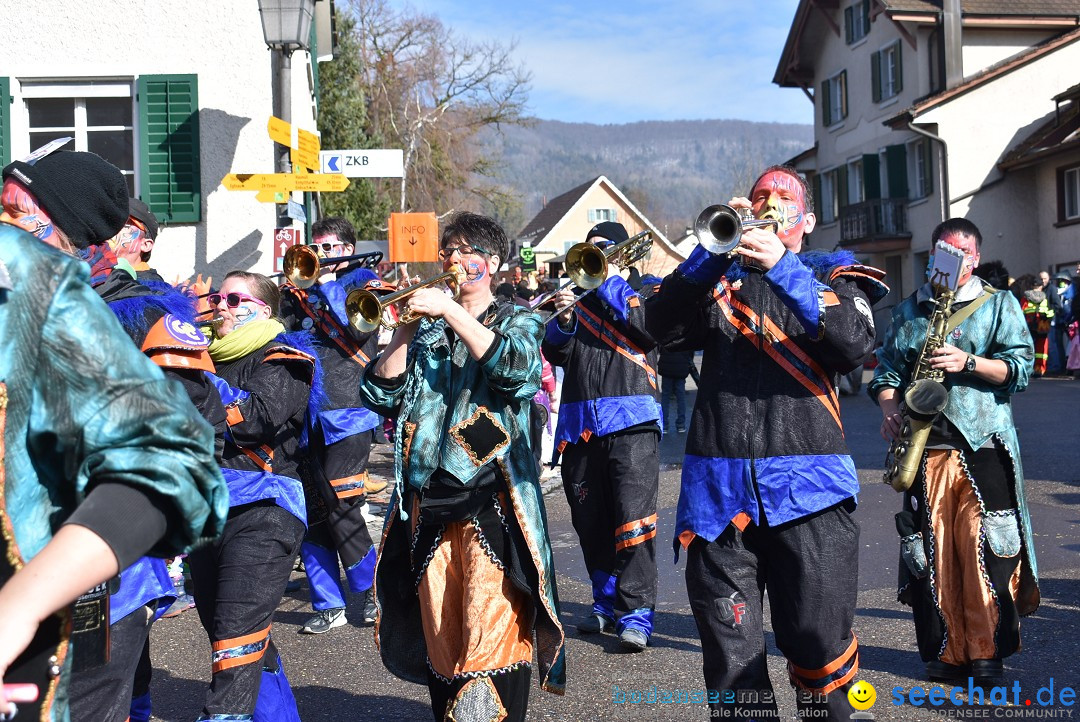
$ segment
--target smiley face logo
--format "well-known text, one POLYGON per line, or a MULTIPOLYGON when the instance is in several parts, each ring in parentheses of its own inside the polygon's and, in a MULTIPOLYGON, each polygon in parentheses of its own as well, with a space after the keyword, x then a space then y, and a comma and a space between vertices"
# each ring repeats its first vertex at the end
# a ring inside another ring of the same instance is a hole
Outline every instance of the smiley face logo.
POLYGON ((868 709, 873 706, 876 700, 876 691, 874 687, 864 680, 859 680, 848 690, 848 698, 851 705, 857 710, 863 711, 868 709))

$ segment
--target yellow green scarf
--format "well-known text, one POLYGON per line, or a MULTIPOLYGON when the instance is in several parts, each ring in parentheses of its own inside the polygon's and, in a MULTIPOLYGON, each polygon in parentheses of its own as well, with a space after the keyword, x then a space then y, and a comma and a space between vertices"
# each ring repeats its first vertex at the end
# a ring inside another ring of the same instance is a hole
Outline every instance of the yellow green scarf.
POLYGON ((260 319, 249 323, 229 333, 223 338, 214 338, 209 347, 209 352, 214 362, 227 363, 239 359, 259 349, 285 330, 283 325, 275 319, 260 319))

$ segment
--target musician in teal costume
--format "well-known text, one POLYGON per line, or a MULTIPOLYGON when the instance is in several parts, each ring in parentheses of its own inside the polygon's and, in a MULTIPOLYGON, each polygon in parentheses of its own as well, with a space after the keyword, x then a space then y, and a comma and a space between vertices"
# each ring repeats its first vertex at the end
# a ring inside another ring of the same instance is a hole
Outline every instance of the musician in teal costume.
MULTIPOLYGON (((932 425, 915 480, 905 493, 896 524, 902 540, 898 598, 913 607, 919 650, 931 681, 964 680, 973 676, 977 682, 1000 684, 1003 671, 1001 659, 1020 650, 1019 618, 1037 610, 1040 595, 1030 519, 1024 493, 1023 473, 1010 396, 1025 389, 1033 369, 1033 344, 1022 311, 1012 294, 987 288, 970 272, 978 265, 981 236, 975 224, 956 217, 939 225, 931 238, 962 250, 965 258, 951 312, 982 303, 948 335, 945 344, 932 355, 931 365, 943 371, 949 401, 932 425)), ((867 391, 883 410, 882 436, 895 438, 901 421, 897 403, 910 382, 927 337, 928 318, 933 307, 931 285, 926 284, 894 308, 892 323, 877 354, 879 363, 867 391)))
POLYGON ((561 695, 564 685, 564 635, 559 621, 555 576, 536 461, 529 442, 531 400, 540 386, 542 324, 535 314, 491 293, 490 277, 508 250, 505 235, 493 220, 472 214, 459 214, 442 230, 441 253, 447 267, 459 266, 465 274, 458 303, 434 289, 420 289, 407 301, 409 308, 429 318, 398 328, 384 354, 367 367, 360 395, 365 407, 397 419, 395 470, 397 483, 387 514, 375 577, 377 607, 376 640, 387 668, 401 679, 429 686, 435 718, 458 718, 467 708, 503 709, 509 720, 525 719, 534 634, 541 688, 561 695))
MULTIPOLYGON (((3 450, 4 476, 0 500, 4 513, 0 546, 8 545, 0 566, 0 583, 8 583, 10 573, 39 554, 66 523, 89 528, 110 545, 120 569, 145 553, 166 557, 185 552, 219 534, 228 508, 227 491, 213 456, 213 431, 198 415, 179 387, 164 379, 160 370, 133 345, 109 310, 89 286, 86 264, 63 256, 22 230, 0 223, 0 377, 7 395, 3 450), (147 529, 163 530, 148 541, 147 529), (155 527, 155 514, 164 521, 155 527)), ((65 613, 47 617, 27 655, 39 654, 38 663, 57 653, 61 670, 58 681, 48 678, 47 665, 27 664, 25 655, 3 673, 5 682, 34 682, 40 687, 46 719, 67 720, 67 681, 71 656, 66 640, 65 613)), ((6 625, 19 623, 0 593, 0 638, 9 641, 16 636, 6 625)), ((0 657, 0 670, 10 662, 8 647, 0 657)), ((40 598, 30 601, 36 611, 50 602, 40 598)))

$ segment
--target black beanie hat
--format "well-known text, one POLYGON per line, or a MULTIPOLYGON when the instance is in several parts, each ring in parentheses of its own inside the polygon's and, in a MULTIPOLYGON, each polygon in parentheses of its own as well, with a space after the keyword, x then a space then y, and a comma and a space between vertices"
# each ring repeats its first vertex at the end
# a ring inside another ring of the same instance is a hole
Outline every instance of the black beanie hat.
POLYGON ((156 240, 159 230, 159 224, 156 217, 146 204, 139 199, 134 198, 130 198, 128 208, 128 216, 138 221, 146 227, 149 238, 156 240))
POLYGON ((22 183, 61 231, 80 250, 92 244, 99 244, 114 236, 125 225, 129 214, 127 184, 120 170, 97 155, 89 152, 75 151, 56 151, 39 159, 33 164, 16 161, 3 168, 2 179, 13 177, 22 183))
POLYGON ((619 243, 628 239, 628 234, 624 226, 616 222, 606 221, 597 224, 590 230, 586 236, 586 240, 595 236, 597 236, 619 243))

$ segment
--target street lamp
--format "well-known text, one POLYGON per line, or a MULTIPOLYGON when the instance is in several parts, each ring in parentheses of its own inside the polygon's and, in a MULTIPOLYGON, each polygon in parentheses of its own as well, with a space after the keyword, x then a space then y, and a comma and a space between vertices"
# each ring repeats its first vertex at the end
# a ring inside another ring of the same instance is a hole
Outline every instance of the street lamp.
MULTIPOLYGON (((258 0, 265 44, 273 51, 274 74, 273 92, 273 108, 275 116, 291 124, 291 55, 294 50, 308 48, 315 0, 258 0)), ((280 173, 290 173, 291 169, 288 147, 278 147, 276 170, 280 173)), ((278 205, 278 226, 292 225, 287 215, 287 205, 278 205)))

